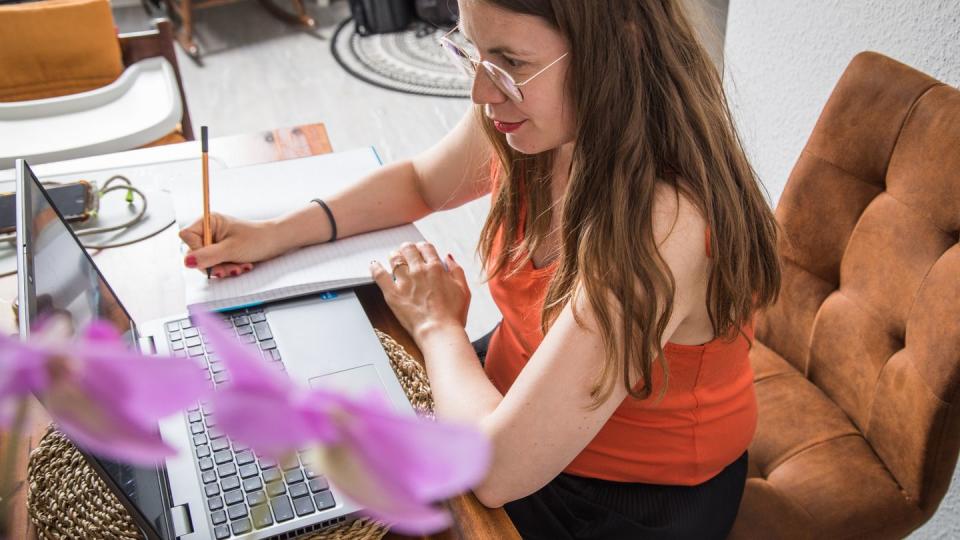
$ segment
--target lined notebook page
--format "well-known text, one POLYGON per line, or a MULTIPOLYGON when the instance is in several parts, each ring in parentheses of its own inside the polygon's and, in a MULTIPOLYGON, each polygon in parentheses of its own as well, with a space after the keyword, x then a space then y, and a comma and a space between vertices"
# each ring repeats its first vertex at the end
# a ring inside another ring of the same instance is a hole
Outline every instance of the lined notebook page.
MULTIPOLYGON (((219 310, 293 297, 372 282, 369 272, 369 261, 378 260, 386 266, 389 252, 398 248, 401 243, 422 241, 423 237, 414 225, 406 225, 300 249, 271 260, 255 264, 252 271, 236 277, 206 279, 205 272, 183 268, 187 305, 192 308, 200 307, 209 310, 219 310)), ((303 207, 314 197, 326 197, 353 183, 380 166, 379 159, 371 147, 356 150, 217 171, 211 171, 211 206, 214 211, 248 219, 266 219, 303 207)), ((172 178, 165 184, 174 197, 178 224, 183 228, 199 218, 201 195, 197 178, 172 178)))
POLYGON ((348 238, 332 243, 307 247, 256 265, 252 271, 236 277, 208 280, 203 272, 191 269, 185 276, 188 306, 196 306, 211 310, 222 310, 262 302, 290 298, 332 289, 349 287, 372 282, 369 272, 369 261, 378 260, 386 267, 388 254, 404 242, 424 239, 414 225, 407 225, 348 238))
MULTIPOLYGON (((340 152, 233 168, 210 168, 210 194, 212 211, 253 220, 270 219, 307 205, 311 199, 327 197, 354 183, 380 166, 379 158, 371 147, 340 152)), ((173 198, 178 226, 184 228, 202 217, 202 184, 199 161, 195 167, 164 180, 161 185, 173 198)), ((215 147, 210 150, 215 155, 215 147)))

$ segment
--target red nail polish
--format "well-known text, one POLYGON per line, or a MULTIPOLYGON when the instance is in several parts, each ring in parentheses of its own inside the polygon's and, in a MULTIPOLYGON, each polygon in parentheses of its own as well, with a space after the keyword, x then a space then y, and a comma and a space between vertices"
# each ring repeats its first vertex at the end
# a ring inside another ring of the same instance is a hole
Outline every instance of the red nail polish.
POLYGON ((194 268, 197 266, 197 262, 195 256, 193 255, 188 255, 185 259, 185 265, 189 268, 194 268))
POLYGON ((239 271, 235 269, 233 270, 231 270, 230 273, 231 276, 237 276, 239 273, 239 271))
POLYGON ((221 272, 217 271, 216 273, 215 271, 213 275, 217 278, 222 278, 223 276, 223 274, 221 272))

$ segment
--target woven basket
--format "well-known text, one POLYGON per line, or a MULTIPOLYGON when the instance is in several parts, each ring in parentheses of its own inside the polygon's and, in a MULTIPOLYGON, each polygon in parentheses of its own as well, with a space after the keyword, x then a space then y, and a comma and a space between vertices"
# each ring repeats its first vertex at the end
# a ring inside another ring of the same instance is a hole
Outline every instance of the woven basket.
MULTIPOLYGON (((28 512, 39 539, 138 539, 142 538, 132 518, 96 473, 90 468, 85 459, 66 437, 51 427, 31 454, 28 466, 28 512)), ((377 335, 410 402, 421 416, 433 418, 433 404, 429 385, 424 370, 402 347, 386 334, 377 331, 377 335)), ((303 537, 310 540, 380 540, 387 532, 387 527, 382 523, 366 518, 350 521, 303 537)))

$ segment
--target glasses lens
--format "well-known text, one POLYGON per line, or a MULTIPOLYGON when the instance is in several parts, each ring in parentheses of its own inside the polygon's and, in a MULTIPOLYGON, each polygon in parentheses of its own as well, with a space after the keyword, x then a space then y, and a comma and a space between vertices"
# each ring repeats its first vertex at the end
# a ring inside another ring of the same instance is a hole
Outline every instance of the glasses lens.
POLYGON ((497 87, 509 97, 518 102, 522 102, 523 98, 522 94, 512 77, 505 71, 494 64, 484 60, 482 64, 486 72, 497 87))
POLYGON ((444 38, 440 40, 442 48, 447 52, 451 62, 461 69, 463 73, 470 77, 474 77, 476 73, 474 63, 463 49, 448 39, 444 38))

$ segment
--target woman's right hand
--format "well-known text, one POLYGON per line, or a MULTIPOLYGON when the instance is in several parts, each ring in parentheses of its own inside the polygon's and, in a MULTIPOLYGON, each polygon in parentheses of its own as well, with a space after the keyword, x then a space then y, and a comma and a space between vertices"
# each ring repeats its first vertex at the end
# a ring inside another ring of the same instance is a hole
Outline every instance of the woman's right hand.
POLYGON ((239 275, 252 269, 254 263, 270 259, 281 254, 287 250, 281 243, 274 224, 269 221, 253 222, 215 213, 211 213, 212 244, 203 247, 202 218, 179 232, 180 239, 190 248, 184 259, 185 266, 203 271, 210 267, 212 275, 219 278, 239 275))

